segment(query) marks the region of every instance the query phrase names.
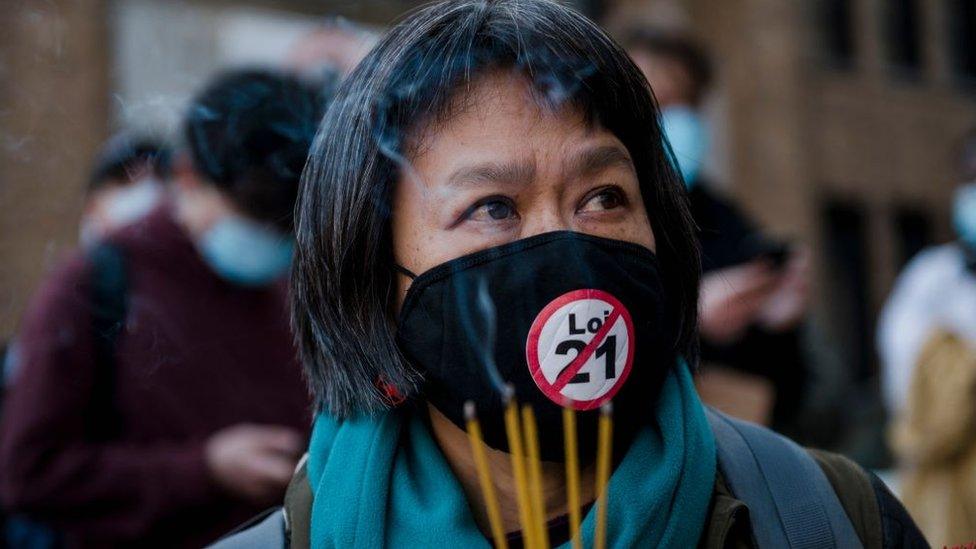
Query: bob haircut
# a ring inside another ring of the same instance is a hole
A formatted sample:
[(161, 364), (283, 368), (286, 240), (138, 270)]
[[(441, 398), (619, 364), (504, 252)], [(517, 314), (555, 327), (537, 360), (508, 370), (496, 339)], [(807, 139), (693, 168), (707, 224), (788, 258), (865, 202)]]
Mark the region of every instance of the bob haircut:
[(460, 0), (424, 6), (391, 29), (341, 85), (320, 126), (304, 172), (296, 212), (297, 251), (292, 276), (292, 318), (305, 370), (318, 409), (342, 417), (381, 410), (391, 405), (391, 386), (400, 397), (416, 396), (422, 385), (422, 374), (404, 358), (396, 343), (396, 275), (390, 224), (393, 189), (401, 174), (409, 175), (409, 139), (428, 124), (449, 119), (463, 101), (466, 86), (491, 69), (513, 70), (525, 77), (541, 104), (553, 109), (570, 107), (615, 135), (626, 146), (633, 159), (662, 264), (675, 352), (695, 364), (697, 356), (697, 302), (700, 267), (695, 229), (687, 207), (684, 189), (662, 140), (657, 109), (646, 80), (621, 47), (594, 23), (571, 9), (548, 0)]

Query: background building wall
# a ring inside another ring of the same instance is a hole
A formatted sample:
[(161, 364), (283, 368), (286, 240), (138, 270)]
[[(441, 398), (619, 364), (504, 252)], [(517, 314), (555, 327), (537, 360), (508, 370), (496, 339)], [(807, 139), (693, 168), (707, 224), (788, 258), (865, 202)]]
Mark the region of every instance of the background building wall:
[[(961, 136), (976, 125), (976, 85), (951, 70), (951, 32), (956, 2), (941, 0), (816, 0), (802, 3), (777, 0), (623, 0), (608, 3), (607, 27), (618, 30), (638, 22), (688, 30), (705, 44), (716, 61), (718, 80), (710, 103), (722, 103), (721, 116), (713, 125), (725, 164), (719, 172), (726, 190), (773, 234), (810, 247), (815, 258), (815, 308), (821, 324), (831, 332), (845, 361), (866, 378), (874, 374), (873, 322), (908, 254), (922, 241), (943, 242), (952, 238), (949, 209), (956, 182), (954, 151)], [(917, 66), (904, 67), (892, 60), (892, 49), (910, 37), (891, 31), (891, 10), (899, 5), (915, 12), (907, 20), (917, 39)], [(838, 55), (832, 45), (838, 36), (847, 38), (847, 55)], [(831, 9), (847, 14), (846, 18), (829, 15)]]
[[(952, 153), (956, 140), (976, 122), (976, 91), (954, 72), (949, 38), (954, 0), (812, 0), (806, 3), (777, 0), (586, 0), (577, 4), (600, 16), (611, 31), (640, 23), (688, 29), (705, 43), (715, 58), (719, 78), (706, 109), (714, 129), (716, 148), (705, 171), (777, 236), (810, 246), (816, 262), (816, 308), (823, 325), (832, 329), (846, 360), (870, 377), (873, 319), (905, 257), (906, 241), (950, 239), (948, 207), (955, 182)], [(208, 75), (224, 64), (271, 62), (286, 49), (288, 41), (327, 16), (340, 15), (380, 29), (419, 2), (408, 1), (208, 0), (151, 1), (147, 0), (15, 0), (0, 11), (0, 195), (0, 341), (13, 334), (27, 299), (43, 276), (74, 243), (88, 165), (94, 148), (115, 128), (147, 126), (172, 129), (188, 96)], [(918, 41), (916, 66), (909, 69), (891, 61), (890, 9), (915, 5), (914, 27)], [(847, 16), (824, 19), (829, 7)]]
[(5, 3), (0, 11), (0, 343), (13, 333), (23, 308), (42, 276), (75, 241), (88, 165), (93, 152), (106, 135), (109, 96), (107, 34), (104, 2), (96, 0), (59, 1), (17, 0)]
[(12, 0), (0, 8), (0, 345), (12, 337), (28, 301), (42, 279), (75, 245), (88, 171), (93, 154), (112, 131), (125, 128), (158, 131), (171, 138), (189, 95), (210, 75), (228, 65), (273, 63), (302, 29), (313, 27), (327, 17), (342, 16), (380, 28), (419, 2), (402, 0), (324, 1), (290, 0), (225, 1), (221, 0)]

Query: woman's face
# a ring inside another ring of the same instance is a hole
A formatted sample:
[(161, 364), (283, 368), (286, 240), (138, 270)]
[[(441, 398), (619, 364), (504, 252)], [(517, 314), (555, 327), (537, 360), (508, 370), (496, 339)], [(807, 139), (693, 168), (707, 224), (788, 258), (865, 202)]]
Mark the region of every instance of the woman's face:
[[(631, 157), (623, 144), (613, 134), (597, 126), (589, 125), (576, 109), (549, 110), (539, 106), (524, 78), (502, 71), (487, 74), (472, 85), (455, 114), (447, 120), (435, 122), (413, 136), (414, 152), (408, 159), (411, 170), (403, 170), (395, 188), (393, 208), (393, 239), (395, 258), (400, 265), (418, 274), (440, 264), (469, 253), (547, 232), (567, 230), (636, 243), (655, 250), (655, 241)], [(406, 277), (399, 277), (400, 303), (410, 283)]]

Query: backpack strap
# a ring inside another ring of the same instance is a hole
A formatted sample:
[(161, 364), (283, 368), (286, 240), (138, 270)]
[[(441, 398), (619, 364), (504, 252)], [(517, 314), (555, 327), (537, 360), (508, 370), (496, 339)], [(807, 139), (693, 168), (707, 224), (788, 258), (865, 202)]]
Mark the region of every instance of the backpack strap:
[(212, 549), (257, 549), (270, 548), (309, 549), (309, 539), (312, 496), (307, 480), (306, 465), (308, 455), (306, 452), (297, 464), (296, 470), (286, 492), (283, 507), (272, 509), (252, 519), (209, 547)]
[(127, 304), (127, 286), (125, 262), (122, 252), (115, 246), (105, 243), (100, 243), (89, 252), (89, 259), (92, 265), (91, 285), (92, 299), (92, 319), (98, 353), (100, 362), (113, 360), (115, 340), (123, 327)]
[(292, 479), (287, 488), (284, 500), (285, 521), (289, 545), (292, 549), (310, 549), (311, 512), (313, 496), (307, 477), (307, 467), (308, 453), (306, 452), (299, 461)]
[(92, 401), (99, 408), (99, 413), (93, 414), (93, 431), (105, 437), (111, 437), (113, 428), (107, 424), (106, 419), (114, 416), (113, 402), (115, 397), (116, 345), (118, 337), (125, 325), (128, 302), (128, 282), (123, 252), (116, 246), (103, 242), (94, 247), (89, 253), (89, 259), (92, 265), (91, 278), (91, 311), (92, 333), (94, 337), (95, 371)]
[(228, 535), (209, 546), (209, 549), (282, 549), (287, 547), (286, 527), (283, 509), (279, 507), (268, 511), (245, 524), (236, 531)]
[(796, 548), (831, 547), (849, 549), (861, 549), (862, 545), (857, 533), (826, 476), (811, 456), (795, 443), (767, 429), (728, 416), (707, 406), (707, 416), (716, 440), (718, 463), (733, 494), (747, 504), (754, 537), (759, 547), (785, 547)]

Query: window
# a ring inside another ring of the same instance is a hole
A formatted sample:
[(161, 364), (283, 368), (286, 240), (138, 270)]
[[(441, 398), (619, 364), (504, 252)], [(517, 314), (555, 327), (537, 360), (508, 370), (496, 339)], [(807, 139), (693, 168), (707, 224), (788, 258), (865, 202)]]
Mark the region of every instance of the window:
[(882, 4), (884, 8), (884, 26), (887, 61), (896, 73), (903, 76), (917, 76), (922, 63), (919, 8), (917, 0), (885, 0)]
[(894, 219), (894, 227), (897, 246), (899, 271), (913, 257), (924, 248), (932, 243), (932, 223), (931, 216), (924, 212), (910, 207), (905, 207), (896, 211)]
[(821, 33), (822, 46), (826, 55), (826, 61), (833, 67), (845, 69), (849, 68), (853, 65), (854, 57), (853, 22), (852, 4), (851, 0), (821, 0), (819, 13)]
[(872, 377), (876, 370), (873, 351), (874, 327), (870, 307), (869, 275), (867, 259), (869, 255), (867, 232), (867, 217), (863, 204), (844, 200), (830, 200), (823, 206), (822, 220), (825, 231), (825, 258), (829, 275), (827, 282), (831, 298), (827, 305), (838, 349), (857, 381), (863, 381)]
[(949, 43), (949, 62), (955, 77), (959, 80), (969, 84), (976, 84), (976, 0), (947, 0), (947, 32)]

